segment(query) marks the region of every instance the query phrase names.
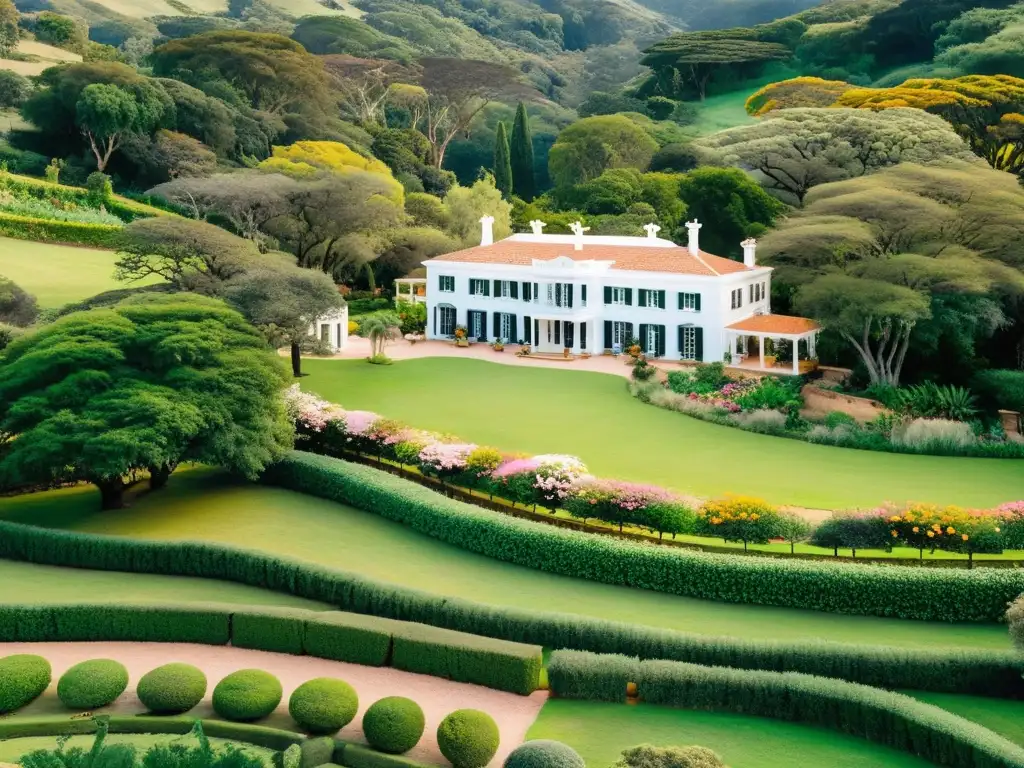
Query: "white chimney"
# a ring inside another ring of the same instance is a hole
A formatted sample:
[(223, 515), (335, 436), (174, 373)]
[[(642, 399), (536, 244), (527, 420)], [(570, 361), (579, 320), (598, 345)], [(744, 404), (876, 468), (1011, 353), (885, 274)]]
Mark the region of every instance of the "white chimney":
[(648, 239), (652, 240), (657, 239), (657, 236), (661, 228), (657, 224), (651, 223), (644, 227), (645, 232), (646, 231)]
[(695, 256), (698, 256), (700, 252), (699, 243), (699, 232), (703, 225), (696, 220), (685, 223), (688, 230), (688, 249), (690, 253)]
[(570, 228), (575, 237), (574, 249), (577, 251), (582, 251), (584, 244), (584, 233), (591, 229), (583, 226), (582, 222), (578, 221), (570, 225)]
[(488, 246), (492, 245), (494, 241), (493, 230), (493, 226), (495, 219), (493, 216), (483, 216), (480, 220), (482, 227), (481, 246)]
[(754, 268), (756, 265), (756, 249), (757, 241), (753, 238), (749, 238), (742, 242), (741, 245), (743, 249), (744, 259), (744, 265), (748, 268)]
[(543, 235), (543, 230), (547, 225), (544, 221), (538, 220), (533, 220), (529, 223), (532, 230), (533, 235)]

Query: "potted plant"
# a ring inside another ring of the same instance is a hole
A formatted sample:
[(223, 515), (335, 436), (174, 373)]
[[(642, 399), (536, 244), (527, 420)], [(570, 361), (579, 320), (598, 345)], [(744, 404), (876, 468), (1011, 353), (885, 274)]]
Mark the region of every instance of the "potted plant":
[(457, 325), (454, 331), (454, 336), (457, 347), (468, 347), (469, 343), (468, 330), (465, 326)]
[(497, 352), (503, 352), (505, 347), (503, 340), (497, 339), (492, 343), (492, 348)]
[(516, 354), (522, 357), (529, 356), (531, 353), (531, 346), (528, 344), (522, 344), (520, 348)]

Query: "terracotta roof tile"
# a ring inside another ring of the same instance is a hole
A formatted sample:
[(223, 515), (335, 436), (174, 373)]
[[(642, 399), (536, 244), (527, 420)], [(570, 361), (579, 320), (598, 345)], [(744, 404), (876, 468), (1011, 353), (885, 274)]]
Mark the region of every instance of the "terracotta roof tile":
[(779, 315), (757, 315), (727, 326), (727, 330), (742, 331), (756, 333), (776, 333), (790, 335), (796, 335), (813, 331), (820, 330), (821, 326), (816, 322), (807, 318)]
[(550, 260), (560, 257), (568, 257), (574, 260), (614, 261), (613, 270), (661, 272), (679, 274), (713, 276), (748, 271), (743, 263), (701, 252), (699, 259), (692, 256), (687, 248), (681, 246), (664, 247), (585, 244), (583, 251), (576, 251), (573, 246), (562, 243), (541, 243), (506, 239), (489, 246), (479, 246), (435, 257), (433, 261), (530, 266), (533, 260)]

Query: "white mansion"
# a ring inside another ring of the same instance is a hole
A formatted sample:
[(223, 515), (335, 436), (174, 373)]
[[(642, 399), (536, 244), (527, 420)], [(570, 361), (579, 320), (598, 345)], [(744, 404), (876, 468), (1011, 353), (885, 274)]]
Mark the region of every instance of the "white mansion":
[(700, 223), (687, 222), (689, 241), (686, 247), (658, 237), (657, 225), (646, 226), (647, 237), (589, 236), (581, 223), (574, 224), (572, 235), (544, 235), (542, 222), (531, 222), (533, 234), (518, 234), (494, 243), (491, 217), (483, 217), (481, 245), (425, 261), (429, 339), (451, 339), (457, 326), (466, 326), (470, 340), (528, 344), (538, 353), (599, 353), (622, 350), (630, 339), (638, 339), (647, 355), (677, 360), (740, 362), (747, 351), (765, 368), (763, 338), (779, 338), (806, 343), (804, 350), (812, 357), (818, 325), (808, 319), (771, 315), (770, 297), (772, 269), (756, 264), (754, 239), (743, 242), (743, 263), (703, 252), (699, 246)]

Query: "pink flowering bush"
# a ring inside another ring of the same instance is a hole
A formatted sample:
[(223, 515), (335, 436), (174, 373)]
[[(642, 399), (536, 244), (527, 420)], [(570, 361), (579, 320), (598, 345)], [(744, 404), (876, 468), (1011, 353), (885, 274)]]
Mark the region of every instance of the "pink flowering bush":
[(618, 525), (621, 531), (625, 524), (640, 526), (661, 533), (668, 532), (674, 534), (692, 532), (695, 516), (694, 510), (682, 500), (660, 487), (590, 477), (581, 479), (563, 505), (570, 515), (580, 519), (597, 519)]
[(475, 444), (445, 443), (435, 441), (423, 448), (419, 455), (419, 461), (420, 469), (426, 474), (443, 478), (449, 477), (463, 473), (467, 469), (469, 456), (478, 448)]
[(1003, 504), (995, 510), (1004, 519), (1004, 532), (1007, 549), (1024, 550), (1024, 501), (1016, 501)]
[(553, 512), (561, 506), (569, 496), (575, 484), (586, 472), (586, 467), (578, 458), (566, 455), (548, 454), (522, 459), (513, 459), (502, 464), (493, 475), (496, 493), (516, 502), (526, 505), (540, 505)]

